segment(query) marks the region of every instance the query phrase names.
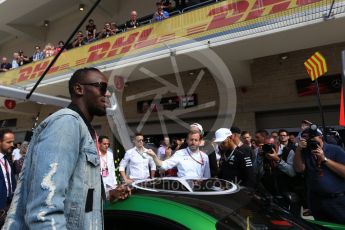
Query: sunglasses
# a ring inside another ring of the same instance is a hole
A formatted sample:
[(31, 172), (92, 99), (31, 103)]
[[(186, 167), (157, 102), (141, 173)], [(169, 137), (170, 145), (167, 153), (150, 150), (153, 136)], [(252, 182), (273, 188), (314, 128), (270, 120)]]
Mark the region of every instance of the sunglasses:
[(105, 82), (98, 82), (94, 83), (87, 83), (81, 84), (80, 82), (80, 85), (86, 85), (93, 86), (99, 88), (100, 91), (102, 95), (105, 95), (107, 91), (108, 84)]

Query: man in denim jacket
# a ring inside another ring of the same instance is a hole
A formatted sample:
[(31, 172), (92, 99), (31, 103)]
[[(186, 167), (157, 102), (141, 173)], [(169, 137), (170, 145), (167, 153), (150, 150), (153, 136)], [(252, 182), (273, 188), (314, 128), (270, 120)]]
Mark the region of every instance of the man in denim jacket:
[[(95, 142), (97, 136), (90, 123), (94, 116), (105, 116), (109, 94), (107, 87), (107, 78), (96, 68), (86, 68), (75, 71), (69, 82), (69, 87), (72, 103), (68, 108), (62, 109), (48, 117), (36, 128), (30, 144), (29, 149), (12, 203), (3, 229), (99, 229), (103, 229), (102, 200), (102, 182), (100, 174), (100, 163)], [(110, 193), (110, 200), (127, 198), (128, 192), (121, 188)]]

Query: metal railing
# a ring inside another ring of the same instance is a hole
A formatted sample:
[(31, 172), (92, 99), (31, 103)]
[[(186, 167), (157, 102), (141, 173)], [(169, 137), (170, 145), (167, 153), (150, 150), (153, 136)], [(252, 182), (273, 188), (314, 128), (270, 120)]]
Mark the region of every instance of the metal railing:
[(220, 0), (209, 0), (207, 1), (198, 3), (187, 7), (183, 8), (181, 12), (183, 13), (190, 10), (202, 7), (203, 6), (204, 6), (214, 3), (218, 2)]

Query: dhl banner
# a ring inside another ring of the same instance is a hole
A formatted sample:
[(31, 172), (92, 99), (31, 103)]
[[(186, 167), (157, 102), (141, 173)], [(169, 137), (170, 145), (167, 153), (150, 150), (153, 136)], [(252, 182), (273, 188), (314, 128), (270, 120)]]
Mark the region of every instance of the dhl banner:
[[(230, 34), (240, 30), (251, 29), (273, 21), (279, 17), (286, 17), (299, 12), (319, 7), (323, 0), (227, 0), (164, 20), (164, 21), (143, 26), (87, 45), (64, 52), (50, 70), (45, 79), (47, 79), (71, 73), (76, 69), (88, 66), (98, 66), (116, 62), (121, 59), (127, 59), (156, 51), (170, 47), (191, 43), (195, 40), (200, 41), (221, 35)], [(31, 63), (16, 69), (0, 74), (0, 85), (19, 85), (23, 86), (29, 83), (36, 82), (49, 64), (53, 57), (36, 62)]]

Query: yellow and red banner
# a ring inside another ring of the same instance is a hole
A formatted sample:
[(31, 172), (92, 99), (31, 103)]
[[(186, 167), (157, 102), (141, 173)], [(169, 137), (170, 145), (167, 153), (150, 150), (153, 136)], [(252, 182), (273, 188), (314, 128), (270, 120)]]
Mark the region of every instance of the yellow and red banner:
[(325, 59), (322, 55), (321, 53), (317, 52), (309, 58), (305, 63), (304, 61), (304, 66), (305, 66), (308, 73), (312, 81), (313, 81), (320, 77), (324, 75), (328, 70), (327, 64)]
[[(117, 62), (124, 59), (128, 59), (162, 50), (168, 47), (175, 47), (191, 43), (195, 41), (203, 41), (215, 37), (233, 34), (270, 24), (275, 23), (281, 18), (285, 18), (304, 11), (311, 10), (320, 7), (323, 0), (227, 0), (167, 19), (161, 22), (146, 25), (87, 45), (64, 52), (50, 70), (45, 79), (61, 76), (72, 73), (77, 69), (87, 66), (99, 66)], [(10, 71), (0, 74), (0, 85), (14, 85), (21, 86), (36, 82), (50, 62), (52, 58), (48, 58), (40, 61), (32, 63)]]

